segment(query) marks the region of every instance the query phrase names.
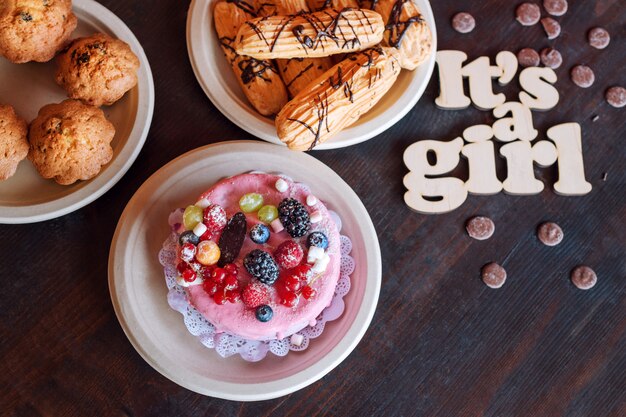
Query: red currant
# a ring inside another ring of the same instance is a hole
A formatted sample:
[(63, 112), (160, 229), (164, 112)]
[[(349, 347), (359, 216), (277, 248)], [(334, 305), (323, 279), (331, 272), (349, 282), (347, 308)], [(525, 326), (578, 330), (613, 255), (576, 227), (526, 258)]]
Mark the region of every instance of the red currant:
[(214, 267), (210, 266), (205, 266), (201, 269), (202, 277), (206, 280), (212, 279)]
[(284, 294), (283, 294), (281, 302), (282, 302), (282, 304), (288, 307), (294, 307), (298, 304), (299, 300), (299, 296), (296, 294), (292, 292), (288, 292)]
[(213, 298), (216, 304), (221, 305), (222, 305), (227, 301), (225, 295), (226, 294), (222, 291), (219, 291), (215, 293)]
[(235, 289), (238, 285), (238, 281), (236, 276), (234, 275), (229, 275), (231, 274), (227, 275), (224, 281), (225, 285), (225, 288), (229, 290)]
[(309, 286), (305, 286), (304, 288), (303, 286), (301, 293), (304, 298), (308, 300), (316, 296), (317, 295), (317, 291), (311, 287)]
[(245, 287), (242, 292), (242, 299), (246, 307), (251, 308), (256, 308), (269, 302), (269, 298), (270, 296), (268, 287), (266, 285), (259, 283), (252, 283)]
[(288, 276), (284, 279), (283, 283), (286, 289), (293, 292), (300, 290), (301, 282), (296, 276)]
[(227, 275), (224, 269), (218, 267), (213, 270), (212, 279), (217, 283), (222, 284), (225, 279)]
[(225, 293), (225, 296), (226, 300), (232, 303), (236, 303), (240, 299), (240, 295), (239, 291), (229, 290), (228, 289)]
[(183, 279), (187, 282), (192, 282), (196, 279), (197, 275), (196, 272), (191, 269), (186, 269), (182, 274)]
[(180, 262), (177, 264), (177, 268), (178, 272), (182, 274), (188, 267), (188, 265), (184, 262)]
[(236, 275), (234, 276), (238, 275), (238, 267), (234, 264), (230, 263), (224, 266), (224, 270), (229, 274)]
[(307, 264), (303, 264), (291, 269), (289, 272), (289, 274), (296, 277), (300, 280), (306, 282), (308, 282), (309, 276), (310, 276), (311, 266)]
[(219, 290), (218, 284), (212, 281), (208, 280), (203, 283), (203, 288), (209, 295), (213, 295)]

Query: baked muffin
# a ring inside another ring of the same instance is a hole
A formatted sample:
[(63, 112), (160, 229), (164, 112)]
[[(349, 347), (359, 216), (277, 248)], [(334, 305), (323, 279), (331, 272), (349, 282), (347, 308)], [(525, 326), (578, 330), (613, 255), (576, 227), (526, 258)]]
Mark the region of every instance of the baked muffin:
[(57, 57), (58, 68), (56, 75), (56, 82), (66, 90), (70, 98), (81, 100), (85, 103), (97, 106), (113, 104), (137, 84), (137, 70), (141, 64), (126, 42), (99, 33), (91, 36), (74, 40), (66, 50)]
[(102, 166), (108, 163), (112, 159), (113, 151), (110, 145), (115, 133), (115, 127), (106, 119), (102, 110), (96, 107), (86, 105), (77, 100), (66, 100), (61, 103), (47, 105), (40, 109), (38, 116), (31, 124), (29, 134), (30, 149), (28, 155), (29, 160), (34, 164), (41, 176), (47, 179), (52, 178), (59, 184), (68, 185), (80, 180), (85, 180), (95, 177), (100, 171)]
[(31, 61), (46, 62), (52, 59), (57, 52), (63, 48), (77, 24), (77, 19), (73, 13), (71, 0), (1, 0), (0, 5), (0, 54), (15, 63), (22, 63)]
[(12, 176), (15, 172), (19, 163), (27, 156), (29, 147), (27, 139), (28, 127), (26, 121), (17, 115), (12, 107), (8, 105), (0, 105), (0, 180), (4, 180)]

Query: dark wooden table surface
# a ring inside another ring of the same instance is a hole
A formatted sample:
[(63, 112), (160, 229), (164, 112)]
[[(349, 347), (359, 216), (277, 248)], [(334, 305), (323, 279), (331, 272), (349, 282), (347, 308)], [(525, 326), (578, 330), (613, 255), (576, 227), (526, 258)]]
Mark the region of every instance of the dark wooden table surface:
[[(143, 44), (153, 70), (156, 87), (156, 109), (148, 140), (133, 167), (113, 189), (91, 205), (61, 218), (34, 225), (0, 226), (0, 415), (179, 415), (277, 415), (556, 416), (626, 416), (626, 110), (611, 108), (603, 99), (606, 87), (626, 84), (626, 9), (620, 0), (570, 1), (570, 11), (559, 19), (564, 29), (559, 39), (548, 41), (539, 25), (527, 29), (514, 22), (515, 1), (433, 1), (441, 49), (461, 49), (473, 57), (529, 47), (556, 46), (564, 55), (564, 64), (557, 72), (561, 102), (553, 111), (532, 114), (541, 138), (553, 124), (574, 120), (582, 125), (585, 169), (594, 191), (583, 197), (560, 197), (552, 191), (557, 168), (535, 170), (547, 188), (537, 196), (470, 196), (462, 207), (446, 215), (428, 216), (412, 212), (404, 204), (402, 152), (409, 144), (424, 138), (451, 140), (472, 124), (494, 122), (490, 113), (476, 110), (442, 111), (433, 104), (438, 91), (436, 75), (418, 104), (393, 128), (366, 143), (340, 150), (311, 152), (343, 177), (363, 200), (378, 232), (383, 258), (382, 294), (371, 326), (356, 350), (330, 374), (307, 388), (283, 398), (258, 403), (239, 403), (203, 397), (178, 386), (152, 369), (131, 346), (116, 319), (109, 296), (107, 281), (107, 261), (110, 241), (124, 205), (147, 177), (173, 158), (199, 146), (228, 139), (252, 139), (221, 115), (201, 91), (188, 61), (185, 40), (187, 2), (174, 0), (152, 1), (101, 0), (103, 4), (123, 19)], [(493, 238), (484, 242), (472, 241), (464, 232), (464, 221), (475, 213), (491, 216), (498, 229)], [(480, 267), (488, 261), (498, 261), (510, 274), (504, 287), (495, 291), (484, 286), (479, 277)], [(535, 237), (535, 227), (544, 220), (556, 221), (564, 228), (565, 240), (555, 248), (543, 246)], [(599, 276), (598, 284), (590, 291), (577, 290), (569, 281), (569, 270), (581, 263), (593, 267)], [(597, 81), (590, 89), (577, 88), (568, 78), (571, 66), (584, 62), (594, 69)], [(459, 10), (469, 10), (477, 19), (477, 29), (469, 35), (457, 35), (449, 25), (450, 17)], [(601, 52), (586, 45), (586, 31), (595, 26), (605, 26), (613, 36), (610, 46)], [(515, 82), (503, 90), (511, 100), (519, 87)], [(504, 161), (498, 161), (499, 177), (505, 177)], [(466, 166), (454, 172), (462, 178), (467, 176)]]

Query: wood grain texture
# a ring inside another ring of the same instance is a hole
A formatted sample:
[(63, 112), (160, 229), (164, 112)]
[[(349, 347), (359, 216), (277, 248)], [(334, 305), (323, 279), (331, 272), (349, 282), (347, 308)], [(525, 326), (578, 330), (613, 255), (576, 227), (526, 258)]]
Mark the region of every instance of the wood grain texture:
[[(555, 167), (535, 171), (547, 187), (539, 196), (471, 196), (460, 208), (448, 214), (429, 216), (413, 213), (404, 205), (402, 179), (407, 171), (401, 162), (404, 149), (418, 139), (453, 139), (467, 127), (481, 123), (493, 124), (492, 114), (471, 108), (461, 111), (442, 111), (433, 104), (438, 91), (436, 75), (419, 103), (397, 125), (375, 139), (347, 149), (312, 152), (351, 184), (369, 211), (379, 234), (384, 262), (381, 298), (372, 325), (354, 352), (333, 372), (304, 390), (276, 400), (244, 404), (208, 398), (190, 392), (165, 379), (142, 360), (125, 337), (114, 315), (107, 287), (107, 256), (115, 225), (127, 201), (146, 178), (177, 155), (206, 144), (234, 138), (252, 139), (218, 112), (198, 86), (187, 58), (185, 40), (186, 2), (100, 0), (127, 23), (143, 44), (153, 69), (156, 86), (156, 108), (150, 135), (136, 163), (116, 186), (93, 204), (63, 218), (32, 225), (0, 226), (0, 358), (0, 415), (244, 416), (352, 415), (357, 416), (626, 416), (626, 146), (626, 110), (612, 108), (603, 100), (606, 87), (626, 84), (626, 12), (620, 0), (571, 1), (568, 13), (559, 19), (564, 33), (553, 41), (548, 41), (540, 25), (525, 28), (514, 22), (515, 3), (487, 0), (479, 2), (433, 1), (441, 49), (462, 49), (472, 58), (525, 47), (541, 48), (551, 45), (563, 52), (564, 64), (557, 71), (561, 103), (550, 112), (532, 114), (541, 140), (550, 126), (567, 121), (581, 122), (586, 174), (594, 189), (585, 197), (559, 197), (551, 189), (557, 175)], [(470, 240), (463, 231), (464, 221), (475, 214), (489, 215), (496, 223), (495, 236), (484, 242)], [(593, 267), (599, 276), (598, 284), (590, 291), (577, 290), (569, 281), (569, 270), (581, 263)], [(505, 266), (509, 276), (500, 290), (488, 289), (480, 280), (480, 267), (491, 260)], [(547, 219), (563, 227), (565, 240), (552, 249), (537, 242), (534, 228)], [(590, 89), (580, 89), (569, 81), (569, 68), (583, 62), (595, 70), (596, 82)], [(595, 26), (603, 26), (613, 35), (611, 45), (601, 52), (586, 45), (586, 31)], [(450, 17), (465, 9), (477, 19), (477, 29), (464, 36), (450, 29)], [(516, 98), (519, 87), (515, 81), (502, 90), (509, 100)], [(467, 179), (467, 166), (461, 165), (454, 174)], [(497, 166), (500, 180), (506, 175), (502, 159)]]

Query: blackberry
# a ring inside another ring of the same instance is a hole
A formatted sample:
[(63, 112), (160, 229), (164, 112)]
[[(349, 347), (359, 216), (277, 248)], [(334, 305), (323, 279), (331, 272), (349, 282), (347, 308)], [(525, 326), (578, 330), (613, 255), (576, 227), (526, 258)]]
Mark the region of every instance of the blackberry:
[(257, 319), (261, 322), (267, 322), (272, 319), (273, 315), (273, 311), (271, 307), (268, 305), (261, 305), (256, 309), (255, 314)]
[(270, 236), (270, 230), (266, 225), (262, 224), (257, 224), (252, 227), (249, 233), (250, 239), (255, 243), (259, 244), (263, 244), (267, 242)]
[(313, 246), (315, 247), (319, 247), (325, 250), (328, 246), (328, 240), (325, 234), (321, 232), (317, 231), (315, 231), (310, 234), (307, 239), (307, 246), (309, 247)]
[(278, 279), (279, 273), (278, 265), (269, 253), (256, 248), (245, 256), (243, 263), (246, 269), (252, 276), (256, 278), (264, 284), (271, 285)]
[(291, 237), (295, 238), (303, 236), (308, 232), (311, 224), (309, 214), (305, 207), (298, 201), (292, 198), (285, 198), (278, 206), (279, 217), (282, 224)]
[(199, 237), (193, 233), (194, 232), (190, 230), (182, 233), (179, 237), (179, 242), (181, 246), (187, 243), (192, 243), (190, 244), (197, 245), (200, 241), (200, 237)]

